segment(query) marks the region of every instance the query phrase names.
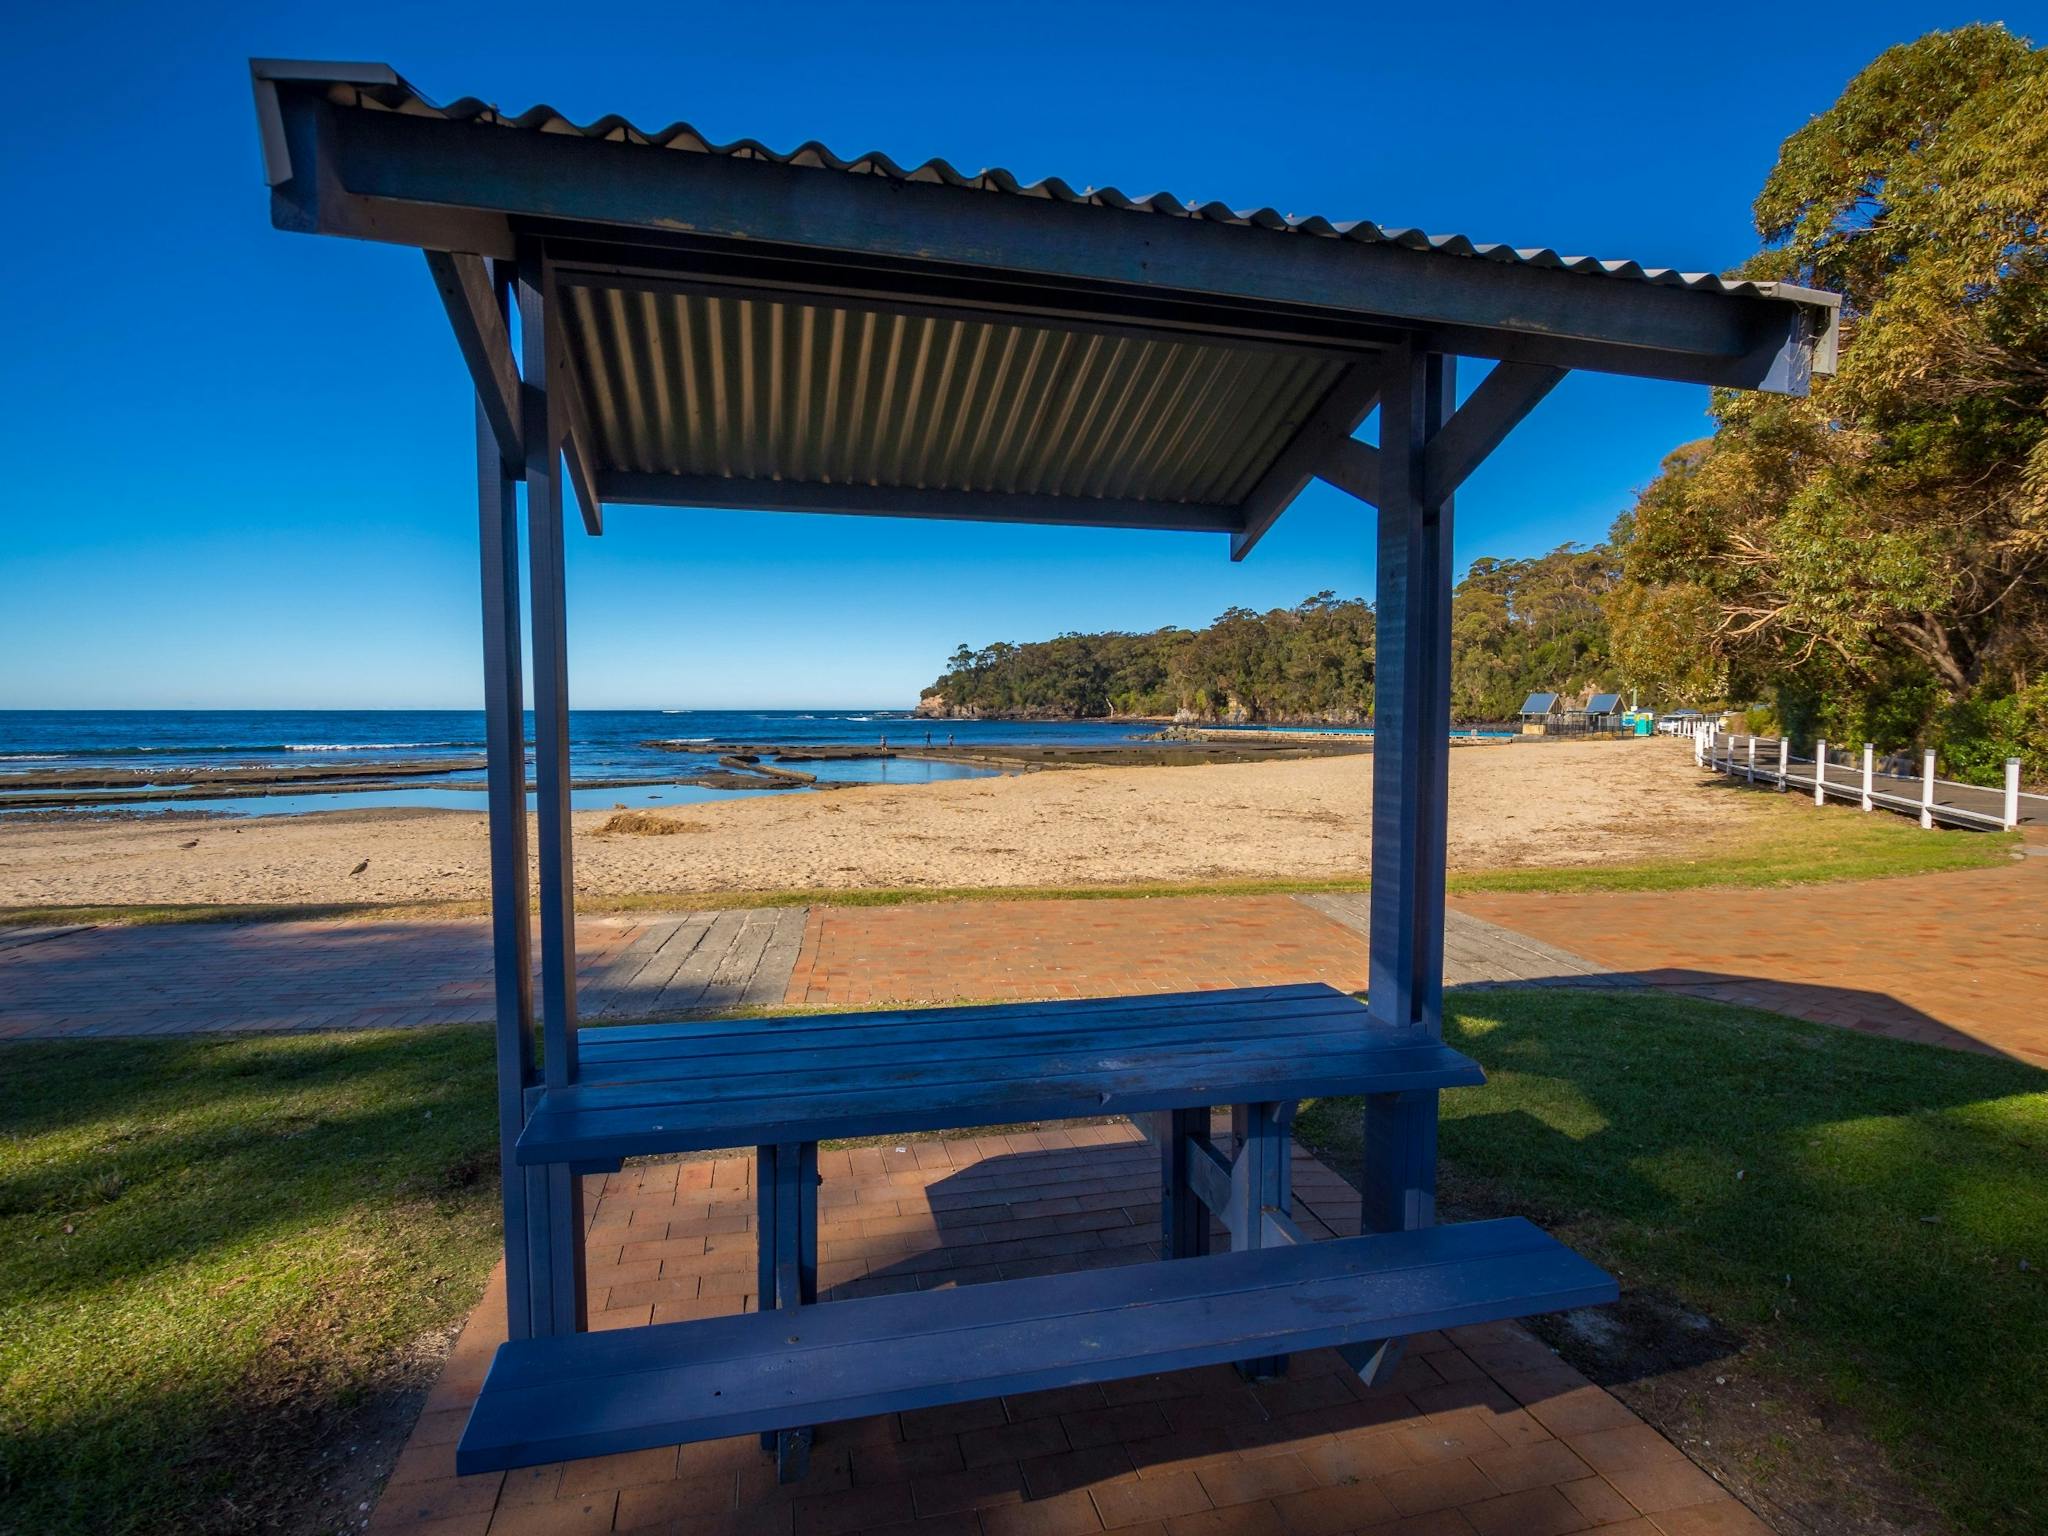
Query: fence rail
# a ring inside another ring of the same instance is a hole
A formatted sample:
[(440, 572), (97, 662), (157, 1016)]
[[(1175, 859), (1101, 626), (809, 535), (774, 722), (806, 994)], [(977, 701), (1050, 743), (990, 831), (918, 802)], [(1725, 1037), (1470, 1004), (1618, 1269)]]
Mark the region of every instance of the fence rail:
[(1870, 743), (1863, 744), (1858, 761), (1820, 741), (1812, 758), (1794, 754), (1787, 739), (1739, 735), (1703, 725), (1691, 731), (1697, 765), (1783, 792), (1797, 788), (1810, 792), (1817, 807), (1831, 798), (1857, 803), (1866, 813), (1880, 809), (1916, 816), (1924, 829), (1940, 824), (1979, 829), (2011, 829), (2023, 823), (2048, 824), (2048, 796), (2021, 793), (2019, 786), (2020, 759), (2007, 759), (2002, 790), (1936, 778), (1936, 755), (1931, 749), (1923, 754), (1918, 776), (1902, 771), (1900, 758), (1879, 758)]

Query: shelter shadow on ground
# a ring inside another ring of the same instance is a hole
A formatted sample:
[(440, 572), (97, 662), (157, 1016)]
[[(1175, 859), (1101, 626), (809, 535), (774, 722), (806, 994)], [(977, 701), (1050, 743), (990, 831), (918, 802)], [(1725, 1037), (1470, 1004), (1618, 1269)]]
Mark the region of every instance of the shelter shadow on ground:
[[(781, 1488), (754, 1436), (464, 1478), (452, 1477), (452, 1441), (503, 1326), (496, 1290), (477, 1310), (372, 1520), (373, 1532), (460, 1530), (480, 1533), (726, 1529), (858, 1533), (918, 1520), (961, 1533), (1090, 1532), (1171, 1519), (1187, 1527), (1339, 1533), (1411, 1517), (1494, 1533), (1624, 1526), (1655, 1510), (1671, 1531), (1761, 1532), (1766, 1528), (1657, 1433), (1514, 1325), (1493, 1325), (1419, 1337), (1391, 1382), (1367, 1389), (1331, 1350), (1297, 1355), (1284, 1377), (1248, 1383), (1227, 1365), (820, 1426), (806, 1479)], [(1159, 1248), (1157, 1154), (1126, 1124), (900, 1144), (823, 1154), (821, 1286), (834, 1297), (920, 1290), (1152, 1260)], [(590, 1267), (595, 1328), (738, 1312), (755, 1300), (750, 1158), (641, 1165), (592, 1183)], [(1358, 1194), (1324, 1166), (1297, 1150), (1295, 1215), (1324, 1236), (1356, 1230)]]

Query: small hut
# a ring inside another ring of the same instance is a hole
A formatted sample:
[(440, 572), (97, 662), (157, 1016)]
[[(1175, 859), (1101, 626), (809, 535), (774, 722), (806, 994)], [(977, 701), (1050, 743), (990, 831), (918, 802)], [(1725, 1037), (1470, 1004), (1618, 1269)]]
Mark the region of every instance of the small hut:
[(1589, 732), (1614, 732), (1622, 729), (1621, 717), (1620, 695), (1612, 691), (1592, 694), (1583, 710), (1585, 729)]
[(1519, 712), (1522, 735), (1539, 735), (1551, 734), (1562, 718), (1561, 696), (1555, 692), (1534, 692), (1526, 698)]

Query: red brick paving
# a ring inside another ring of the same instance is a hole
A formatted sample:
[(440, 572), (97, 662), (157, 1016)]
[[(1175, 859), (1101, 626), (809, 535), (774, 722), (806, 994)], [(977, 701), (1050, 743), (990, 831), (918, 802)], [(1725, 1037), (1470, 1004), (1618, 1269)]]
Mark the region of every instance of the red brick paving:
[(1286, 895), (1077, 901), (954, 902), (877, 908), (814, 908), (785, 998), (791, 1005), (1023, 1000), (1326, 981), (1351, 992), (1366, 986), (1369, 959), (1363, 938)]
[[(372, 1532), (414, 1536), (547, 1536), (637, 1530), (679, 1536), (1082, 1536), (1109, 1528), (1149, 1536), (1342, 1536), (1534, 1536), (1599, 1529), (1616, 1536), (1765, 1533), (1768, 1529), (1668, 1442), (1517, 1327), (1493, 1325), (1419, 1337), (1392, 1383), (1368, 1392), (1330, 1351), (1297, 1356), (1288, 1377), (1252, 1386), (1225, 1366), (821, 1426), (806, 1482), (783, 1489), (754, 1436), (467, 1478), (453, 1476), (452, 1446), (504, 1327), (501, 1276), (471, 1318), (373, 1515)], [(1130, 1126), (1119, 1123), (821, 1154), (821, 1281), (836, 1298), (1150, 1260), (1158, 1245), (1156, 1157)], [(588, 1255), (593, 1326), (605, 1328), (744, 1310), (753, 1304), (751, 1158), (655, 1164), (594, 1180)], [(1325, 1167), (1296, 1151), (1296, 1219), (1315, 1237), (1356, 1231), (1356, 1194)]]
[(1452, 908), (1536, 937), (1657, 986), (1882, 1035), (1996, 1053), (2048, 1067), (2048, 857), (2035, 855), (1992, 869), (1854, 883), (1753, 890), (1563, 894), (1475, 894), (1453, 897)]
[[(1452, 911), (1518, 931), (1651, 985), (1897, 1037), (1998, 1052), (2048, 1066), (2048, 857), (1996, 869), (1854, 884), (1659, 893), (1456, 896)], [(760, 1002), (846, 1005), (1093, 996), (1318, 980), (1355, 992), (1368, 980), (1363, 935), (1291, 896), (964, 903), (811, 910), (792, 953), (771, 947), (744, 985), (717, 973), (696, 998), (701, 1008)], [(490, 1007), (488, 935), (482, 922), (324, 922), (89, 929), (46, 938), (21, 930), (0, 939), (0, 1039), (399, 1026), (485, 1020)], [(678, 917), (590, 918), (579, 924), (579, 965), (587, 1014), (645, 1015), (670, 1003), (673, 990), (652, 991), (636, 957)], [(735, 932), (761, 914), (721, 914)]]

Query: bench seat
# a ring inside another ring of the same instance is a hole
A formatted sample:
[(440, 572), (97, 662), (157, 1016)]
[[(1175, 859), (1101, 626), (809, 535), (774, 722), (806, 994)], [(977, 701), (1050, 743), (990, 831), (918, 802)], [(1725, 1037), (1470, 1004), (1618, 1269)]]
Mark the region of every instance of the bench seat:
[(1163, 1109), (1477, 1085), (1485, 1080), (1478, 1064), (1436, 1040), (1390, 1032), (1373, 1022), (1363, 1003), (1325, 984), (962, 1008), (734, 1020), (593, 1029), (581, 1034), (579, 1083), (539, 1093), (516, 1147), (521, 1164), (593, 1163), (621, 1157), (955, 1128), (966, 1125), (1134, 1114)]
[(514, 1341), (500, 1347), (458, 1445), (457, 1472), (464, 1475), (1206, 1365), (1603, 1303), (1617, 1295), (1614, 1279), (1519, 1217), (1444, 1227), (855, 1300), (650, 1327)]

